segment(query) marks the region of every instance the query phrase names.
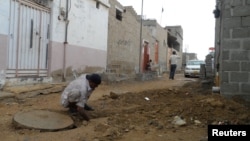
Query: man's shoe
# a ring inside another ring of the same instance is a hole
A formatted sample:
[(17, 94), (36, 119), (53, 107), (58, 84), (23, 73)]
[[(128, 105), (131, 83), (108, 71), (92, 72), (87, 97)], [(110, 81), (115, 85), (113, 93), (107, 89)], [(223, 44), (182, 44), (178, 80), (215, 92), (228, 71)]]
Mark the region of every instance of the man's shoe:
[(94, 109), (86, 104), (85, 103), (84, 108), (85, 110), (90, 111), (94, 111)]
[(68, 112), (71, 113), (76, 113), (77, 111), (77, 110), (73, 108), (69, 108)]
[(68, 111), (68, 113), (72, 116), (76, 116), (77, 114), (77, 110), (72, 108), (71, 107)]

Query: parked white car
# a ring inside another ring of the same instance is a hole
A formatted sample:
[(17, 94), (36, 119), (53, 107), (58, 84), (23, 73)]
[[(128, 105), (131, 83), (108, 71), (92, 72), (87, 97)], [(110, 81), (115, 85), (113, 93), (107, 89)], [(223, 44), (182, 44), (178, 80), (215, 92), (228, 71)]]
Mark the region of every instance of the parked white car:
[(187, 77), (199, 77), (200, 75), (200, 68), (201, 64), (205, 64), (205, 61), (201, 60), (188, 60), (186, 63), (184, 72), (184, 76)]

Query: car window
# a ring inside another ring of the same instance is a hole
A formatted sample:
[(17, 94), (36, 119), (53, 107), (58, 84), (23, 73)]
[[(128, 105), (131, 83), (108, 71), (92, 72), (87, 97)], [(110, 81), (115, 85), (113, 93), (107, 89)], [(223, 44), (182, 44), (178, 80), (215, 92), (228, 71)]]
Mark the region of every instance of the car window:
[(188, 60), (187, 65), (196, 65), (205, 64), (204, 61), (189, 61)]

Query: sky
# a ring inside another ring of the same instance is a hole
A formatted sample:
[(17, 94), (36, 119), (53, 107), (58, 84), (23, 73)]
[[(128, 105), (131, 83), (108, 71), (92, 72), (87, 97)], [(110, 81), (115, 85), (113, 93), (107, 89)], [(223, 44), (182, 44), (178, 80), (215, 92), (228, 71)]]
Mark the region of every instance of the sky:
[[(143, 16), (147, 19), (156, 19), (157, 21), (162, 27), (180, 25), (183, 30), (183, 52), (193, 53), (197, 54), (198, 59), (205, 60), (206, 55), (209, 53), (209, 48), (214, 47), (215, 27), (215, 19), (213, 13), (214, 8), (215, 10), (215, 0), (117, 0), (124, 6), (133, 6), (133, 7), (138, 15), (141, 15), (141, 11), (142, 3), (143, 1)], [(163, 13), (162, 11), (163, 8)]]

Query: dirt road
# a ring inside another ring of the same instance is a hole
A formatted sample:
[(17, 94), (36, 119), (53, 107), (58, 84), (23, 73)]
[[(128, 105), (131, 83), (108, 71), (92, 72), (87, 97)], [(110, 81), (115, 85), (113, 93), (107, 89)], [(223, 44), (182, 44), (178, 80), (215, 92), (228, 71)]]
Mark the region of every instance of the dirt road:
[[(68, 114), (66, 109), (62, 108), (60, 104), (60, 91), (66, 84), (48, 86), (42, 86), (43, 90), (38, 95), (34, 92), (40, 90), (37, 86), (7, 89), (5, 89), (15, 94), (15, 97), (0, 101), (0, 136), (2, 141), (153, 141), (199, 141), (203, 139), (207, 136), (207, 125), (225, 122), (236, 124), (245, 124), (250, 123), (250, 112), (249, 107), (245, 106), (245, 103), (238, 99), (229, 100), (222, 97), (218, 94), (211, 94), (211, 85), (200, 83), (199, 79), (191, 78), (183, 78), (183, 74), (178, 74), (175, 80), (169, 80), (166, 75), (155, 80), (140, 82), (136, 81), (122, 82), (118, 84), (109, 84), (102, 83), (96, 90), (88, 102), (91, 106), (95, 108), (95, 111), (89, 112), (91, 119), (88, 123), (73, 116), (75, 123), (75, 128), (56, 132), (49, 132), (26, 129), (17, 129), (13, 124), (12, 119), (15, 114), (20, 111), (39, 109), (46, 109), (64, 114)], [(174, 119), (179, 117), (183, 124), (177, 124)], [(44, 89), (51, 89), (55, 90), (49, 92)], [(29, 92), (29, 96), (23, 96), (28, 94)]]

